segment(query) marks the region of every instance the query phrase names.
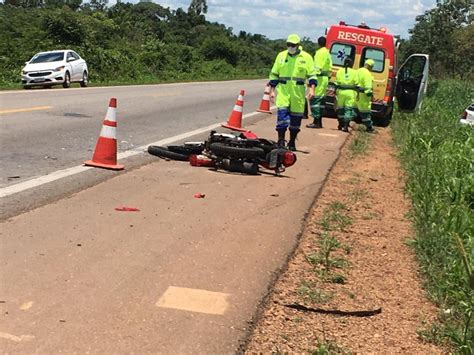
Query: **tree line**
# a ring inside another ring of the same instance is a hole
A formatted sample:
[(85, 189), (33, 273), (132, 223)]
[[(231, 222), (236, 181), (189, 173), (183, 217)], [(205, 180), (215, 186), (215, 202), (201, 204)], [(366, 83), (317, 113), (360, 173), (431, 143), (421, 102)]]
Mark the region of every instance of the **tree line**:
[(401, 59), (406, 58), (409, 54), (418, 53), (430, 54), (431, 73), (440, 78), (447, 77), (466, 79), (474, 79), (474, 2), (470, 0), (438, 0), (435, 7), (416, 17), (414, 27), (409, 31), (410, 37), (407, 41), (402, 41), (401, 50)]
[[(207, 79), (226, 79), (267, 76), (276, 52), (284, 48), (284, 40), (271, 40), (260, 34), (253, 34), (242, 31), (235, 35), (232, 29), (218, 23), (211, 23), (204, 18), (208, 8), (204, 0), (192, 0), (188, 9), (171, 10), (151, 1), (143, 1), (136, 4), (119, 2), (112, 6), (107, 6), (107, 0), (95, 0), (85, 3), (80, 0), (5, 0), (0, 7), (0, 87), (19, 83), (21, 66), (37, 52), (58, 49), (73, 49), (86, 59), (90, 70), (90, 81), (103, 83), (136, 82), (162, 82)], [(315, 49), (306, 38), (307, 47)]]
[[(107, 0), (91, 0), (85, 3), (80, 0), (5, 0), (0, 5), (0, 87), (19, 85), (20, 71), (25, 61), (37, 52), (58, 49), (73, 49), (86, 59), (90, 68), (90, 81), (104, 83), (135, 83), (181, 81), (209, 79), (219, 80), (255, 77), (266, 77), (277, 52), (285, 47), (284, 39), (271, 40), (262, 35), (243, 32), (233, 35), (233, 28), (204, 19), (208, 8), (205, 0), (191, 0), (188, 9), (171, 10), (151, 1), (143, 1), (136, 4), (119, 2), (112, 6), (107, 6)], [(400, 60), (412, 53), (430, 53), (432, 74), (452, 77), (473, 78), (474, 58), (474, 43), (473, 6), (469, 0), (438, 0), (436, 7), (417, 17), (409, 39), (402, 41)], [(316, 46), (307, 38), (303, 38), (303, 48), (313, 54)]]

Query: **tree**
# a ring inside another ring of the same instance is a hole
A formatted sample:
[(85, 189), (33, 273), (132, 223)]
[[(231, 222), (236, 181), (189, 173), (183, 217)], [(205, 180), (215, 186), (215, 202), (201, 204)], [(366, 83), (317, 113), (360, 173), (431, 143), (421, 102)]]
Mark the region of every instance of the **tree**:
[(463, 45), (464, 41), (473, 41), (463, 35), (464, 31), (458, 32), (472, 23), (472, 14), (473, 6), (469, 0), (438, 0), (435, 8), (427, 11), (422, 15), (416, 17), (416, 23), (413, 29), (409, 30), (411, 36), (410, 40), (403, 44), (402, 48), (406, 55), (417, 53), (425, 53), (430, 55), (431, 59), (433, 73), (437, 75), (459, 75), (463, 73), (459, 66), (455, 65), (459, 58), (457, 48)]
[(207, 5), (206, 0), (192, 0), (190, 5), (188, 9), (188, 13), (197, 15), (206, 14), (208, 9)]

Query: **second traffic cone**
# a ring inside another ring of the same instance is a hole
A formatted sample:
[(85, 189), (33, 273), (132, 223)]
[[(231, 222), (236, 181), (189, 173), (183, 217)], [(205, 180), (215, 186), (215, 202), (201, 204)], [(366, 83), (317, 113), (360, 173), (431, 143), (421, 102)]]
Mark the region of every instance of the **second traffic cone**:
[(257, 112), (272, 114), (272, 113), (270, 110), (270, 86), (267, 85), (265, 88), (264, 94), (262, 99), (260, 105), (259, 109), (257, 109)]
[(116, 127), (116, 112), (117, 102), (116, 98), (111, 98), (109, 104), (105, 119), (104, 118), (102, 129), (96, 145), (92, 160), (85, 161), (84, 164), (90, 166), (98, 167), (115, 170), (120, 170), (124, 168), (124, 165), (117, 164), (117, 150)]
[(243, 103), (243, 98), (245, 91), (241, 90), (239, 95), (232, 112), (231, 113), (226, 124), (222, 124), (222, 127), (227, 128), (233, 130), (244, 132), (248, 130), (242, 128), (242, 119), (243, 107), (244, 101)]

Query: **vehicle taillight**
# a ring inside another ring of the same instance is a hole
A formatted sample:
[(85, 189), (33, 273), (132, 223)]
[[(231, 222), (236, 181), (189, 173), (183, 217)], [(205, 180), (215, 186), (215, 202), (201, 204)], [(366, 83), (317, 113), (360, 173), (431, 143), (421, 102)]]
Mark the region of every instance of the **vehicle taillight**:
[(285, 167), (289, 167), (295, 164), (297, 157), (296, 159), (296, 154), (295, 154), (292, 152), (285, 152), (283, 156), (283, 164)]
[(386, 90), (384, 98), (384, 104), (387, 104), (390, 100), (392, 88), (392, 79), (389, 78), (387, 84)]

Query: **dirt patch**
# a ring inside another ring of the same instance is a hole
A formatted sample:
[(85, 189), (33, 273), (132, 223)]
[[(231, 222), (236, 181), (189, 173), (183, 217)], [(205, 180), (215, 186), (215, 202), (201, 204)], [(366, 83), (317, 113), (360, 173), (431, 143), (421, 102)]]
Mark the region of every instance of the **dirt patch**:
[[(345, 147), (341, 157), (331, 173), (322, 193), (311, 213), (297, 252), (277, 282), (247, 347), (247, 352), (309, 352), (325, 350), (330, 352), (367, 353), (443, 353), (441, 349), (423, 342), (418, 336), (417, 331), (427, 328), (436, 316), (437, 309), (428, 301), (422, 288), (413, 251), (408, 245), (413, 233), (406, 215), (409, 210), (409, 202), (404, 198), (402, 174), (392, 143), (389, 129), (379, 129), (377, 134), (373, 135), (368, 149), (370, 153), (354, 157), (348, 143)], [(287, 307), (292, 304), (327, 310), (356, 311), (372, 311), (381, 308), (381, 313), (366, 317), (344, 316), (303, 311)]]

